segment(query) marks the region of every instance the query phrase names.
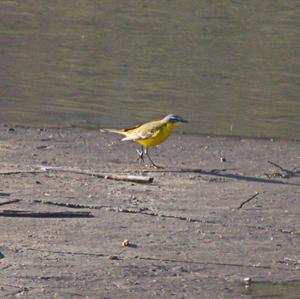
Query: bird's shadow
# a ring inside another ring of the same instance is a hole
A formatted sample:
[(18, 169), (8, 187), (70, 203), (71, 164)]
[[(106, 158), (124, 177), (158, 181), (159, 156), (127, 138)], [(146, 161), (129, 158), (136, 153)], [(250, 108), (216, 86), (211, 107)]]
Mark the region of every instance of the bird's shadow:
[(197, 168), (188, 168), (172, 169), (168, 169), (166, 168), (164, 169), (149, 170), (146, 172), (156, 173), (154, 172), (165, 173), (192, 173), (196, 174), (212, 176), (220, 178), (231, 179), (251, 182), (269, 184), (274, 184), (289, 185), (300, 186), (300, 184), (295, 183), (291, 182), (285, 182), (281, 180), (264, 178), (246, 175), (242, 175), (237, 173), (230, 173), (226, 172), (234, 169), (216, 169), (208, 170)]

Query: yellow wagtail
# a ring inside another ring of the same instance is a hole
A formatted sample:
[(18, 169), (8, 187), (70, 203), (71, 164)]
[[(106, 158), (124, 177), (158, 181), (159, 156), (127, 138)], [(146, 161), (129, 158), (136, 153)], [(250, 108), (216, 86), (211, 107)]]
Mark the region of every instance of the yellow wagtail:
[(106, 131), (121, 134), (126, 136), (121, 140), (124, 141), (131, 140), (139, 143), (142, 147), (142, 151), (137, 150), (139, 156), (138, 160), (144, 161), (144, 153), (148, 157), (152, 165), (157, 168), (158, 167), (152, 160), (149, 154), (149, 148), (160, 144), (166, 140), (170, 135), (173, 129), (177, 126), (179, 122), (187, 123), (188, 121), (183, 119), (182, 117), (178, 115), (170, 114), (160, 120), (153, 121), (140, 125), (130, 128), (117, 130), (115, 129), (104, 129), (101, 131)]

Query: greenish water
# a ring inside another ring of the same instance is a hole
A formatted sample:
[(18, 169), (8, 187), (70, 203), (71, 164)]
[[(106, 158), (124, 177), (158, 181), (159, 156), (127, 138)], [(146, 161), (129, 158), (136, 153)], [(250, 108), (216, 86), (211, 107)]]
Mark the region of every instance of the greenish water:
[(193, 1), (165, 0), (143, 1), (138, 0), (110, 1), (87, 0), (77, 1), (66, 0), (54, 1), (30, 0), (15, 1), (1, 0), (0, 5), (0, 123), (20, 124), (30, 126), (68, 126), (73, 125), (93, 128), (106, 127), (120, 127), (158, 118), (170, 113), (178, 113), (192, 122), (181, 130), (197, 134), (231, 135), (260, 137), (277, 137), (300, 140), (300, 1), (255, 0), (251, 1)]
[(300, 297), (300, 285), (299, 281), (297, 282), (276, 283), (266, 282), (257, 282), (250, 284), (249, 288), (248, 288), (244, 291), (244, 295), (246, 295), (241, 298), (250, 299), (254, 298), (259, 299), (266, 299), (270, 298), (285, 299), (299, 299)]

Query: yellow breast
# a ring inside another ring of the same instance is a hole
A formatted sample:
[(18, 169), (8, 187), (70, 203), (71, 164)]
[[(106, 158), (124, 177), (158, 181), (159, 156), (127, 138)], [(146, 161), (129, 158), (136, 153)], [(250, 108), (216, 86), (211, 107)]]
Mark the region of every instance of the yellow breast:
[(158, 130), (149, 138), (141, 140), (137, 140), (135, 141), (142, 145), (146, 148), (158, 145), (165, 141), (170, 135), (173, 129), (176, 125), (173, 123), (167, 123), (159, 130)]

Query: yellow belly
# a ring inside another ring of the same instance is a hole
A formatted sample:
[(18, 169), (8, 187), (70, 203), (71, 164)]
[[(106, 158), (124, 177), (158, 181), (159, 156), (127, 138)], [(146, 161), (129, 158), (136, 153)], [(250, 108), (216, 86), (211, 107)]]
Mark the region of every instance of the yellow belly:
[(141, 140), (137, 140), (135, 141), (142, 145), (146, 148), (158, 145), (165, 141), (170, 135), (175, 125), (169, 123), (161, 129), (156, 135), (155, 132), (151, 138), (149, 138)]

